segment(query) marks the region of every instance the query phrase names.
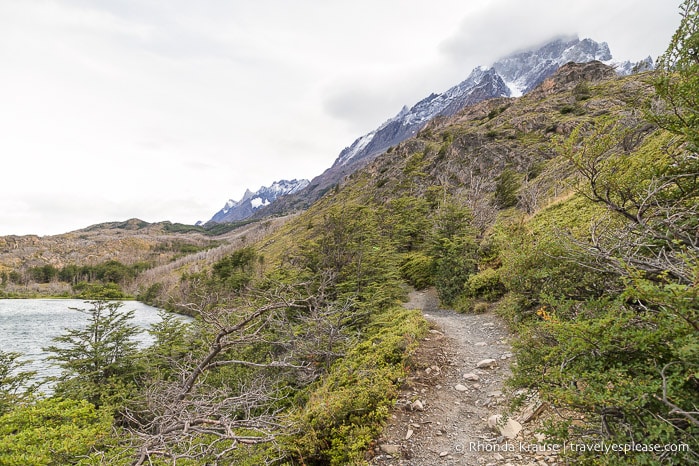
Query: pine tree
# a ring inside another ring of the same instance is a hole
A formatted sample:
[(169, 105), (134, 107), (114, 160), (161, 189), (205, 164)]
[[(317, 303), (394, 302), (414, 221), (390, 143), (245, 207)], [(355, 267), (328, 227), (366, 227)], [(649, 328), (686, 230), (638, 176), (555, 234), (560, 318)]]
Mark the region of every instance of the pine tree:
[(136, 369), (135, 364), (138, 343), (133, 339), (140, 331), (134, 324), (130, 323), (134, 316), (134, 311), (120, 312), (123, 303), (114, 301), (96, 300), (87, 302), (93, 307), (89, 309), (75, 309), (88, 315), (88, 324), (85, 328), (68, 329), (64, 335), (54, 338), (56, 344), (43, 349), (53, 353), (50, 359), (57, 361), (63, 370), (55, 388), (56, 394), (75, 399), (84, 399), (98, 406), (109, 403), (121, 396), (120, 392), (128, 386)]

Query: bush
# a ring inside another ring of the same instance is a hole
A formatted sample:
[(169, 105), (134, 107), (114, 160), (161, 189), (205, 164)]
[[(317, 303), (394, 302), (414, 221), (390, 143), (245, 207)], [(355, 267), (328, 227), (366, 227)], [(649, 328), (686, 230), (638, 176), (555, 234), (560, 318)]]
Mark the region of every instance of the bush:
[(484, 313), (488, 311), (489, 307), (488, 303), (482, 302), (477, 302), (473, 307), (473, 312), (477, 314), (479, 314)]
[(500, 279), (500, 273), (496, 270), (491, 268), (487, 268), (475, 274), (470, 276), (466, 284), (466, 289), (470, 296), (483, 299), (487, 301), (494, 301), (503, 296), (506, 290)]
[(517, 194), (521, 186), (520, 175), (514, 170), (510, 168), (506, 168), (496, 179), (495, 194), (495, 201), (498, 207), (503, 209), (515, 206), (517, 204), (518, 200)]
[(455, 311), (461, 313), (470, 313), (474, 311), (475, 302), (474, 299), (468, 296), (465, 292), (454, 299), (452, 303), (452, 306)]
[(107, 300), (114, 300), (123, 299), (127, 297), (119, 285), (115, 283), (97, 284), (98, 283), (79, 282), (73, 286), (73, 290), (77, 297), (84, 299)]
[(0, 417), (0, 465), (54, 465), (75, 464), (111, 433), (112, 420), (108, 413), (100, 411), (86, 401), (49, 399), (40, 401), (33, 405), (22, 406)]
[(305, 407), (297, 414), (302, 433), (300, 437), (289, 439), (293, 444), (292, 451), (296, 451), (305, 464), (318, 464), (341, 465), (360, 463), (371, 441), (379, 434), (396, 396), (400, 382), (405, 375), (407, 362), (419, 339), (426, 333), (427, 326), (420, 312), (395, 308), (373, 317), (369, 327), (367, 338), (332, 366), (330, 373), (313, 387)]
[(401, 277), (408, 283), (416, 289), (421, 290), (433, 285), (432, 268), (432, 258), (425, 254), (420, 252), (411, 252), (406, 255), (400, 266)]

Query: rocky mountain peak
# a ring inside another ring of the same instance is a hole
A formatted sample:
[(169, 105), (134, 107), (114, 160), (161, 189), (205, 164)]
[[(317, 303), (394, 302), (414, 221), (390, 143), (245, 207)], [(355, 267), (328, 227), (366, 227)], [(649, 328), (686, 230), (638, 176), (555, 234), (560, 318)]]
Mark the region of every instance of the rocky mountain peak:
[(518, 96), (530, 92), (565, 63), (572, 62), (583, 63), (596, 60), (601, 61), (609, 61), (613, 59), (606, 41), (599, 43), (589, 39), (581, 39), (575, 38), (558, 38), (536, 49), (514, 53), (495, 62), (492, 66), (508, 85), (512, 96)]
[(269, 205), (274, 202), (280, 197), (298, 192), (308, 186), (309, 181), (304, 179), (300, 180), (295, 179), (291, 180), (282, 180), (276, 181), (268, 187), (263, 186), (254, 193), (247, 188), (242, 198), (238, 201), (231, 199), (227, 201), (223, 208), (214, 215), (209, 221), (215, 223), (223, 223), (240, 221), (250, 217), (254, 214), (256, 210)]

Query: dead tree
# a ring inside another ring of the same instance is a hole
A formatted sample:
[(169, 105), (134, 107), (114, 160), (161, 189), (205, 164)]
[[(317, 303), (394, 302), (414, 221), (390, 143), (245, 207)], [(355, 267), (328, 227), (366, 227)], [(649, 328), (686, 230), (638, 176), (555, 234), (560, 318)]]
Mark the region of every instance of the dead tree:
[[(232, 297), (210, 292), (201, 294), (187, 306), (191, 312), (199, 317), (200, 339), (205, 342), (200, 353), (178, 363), (177, 377), (172, 380), (157, 380), (145, 390), (141, 404), (126, 411), (125, 420), (139, 446), (134, 465), (148, 464), (153, 457), (164, 457), (175, 461), (181, 458), (194, 458), (225, 463), (227, 456), (245, 445), (268, 444), (273, 452), (279, 433), (289, 433), (291, 428), (280, 421), (280, 405), (289, 392), (278, 389), (280, 376), (293, 377), (296, 385), (308, 384), (330, 368), (331, 363), (344, 355), (344, 351), (363, 316), (354, 309), (352, 299), (339, 303), (330, 299), (334, 278), (328, 271), (312, 282), (293, 285), (267, 285), (265, 292), (246, 290), (245, 294)], [(216, 377), (217, 371), (228, 366), (258, 369), (243, 379), (212, 384), (207, 381)], [(256, 345), (268, 348), (269, 352), (252, 359), (241, 355)]]
[(134, 465), (148, 464), (153, 457), (165, 457), (174, 460), (188, 458), (206, 458), (218, 461), (242, 445), (273, 443), (282, 427), (278, 419), (278, 403), (284, 395), (275, 388), (274, 381), (262, 375), (246, 381), (232, 381), (235, 387), (218, 386), (207, 383), (207, 378), (220, 368), (227, 366), (241, 366), (263, 368), (282, 368), (303, 371), (307, 370), (307, 365), (295, 363), (286, 358), (278, 359), (266, 354), (263, 362), (234, 358), (235, 351), (257, 343), (269, 343), (269, 329), (275, 326), (283, 314), (292, 309), (308, 309), (310, 298), (300, 299), (289, 288), (280, 288), (265, 294), (265, 301), (260, 304), (261, 299), (236, 299), (238, 305), (234, 307), (220, 306), (221, 296), (211, 295), (187, 305), (201, 320), (201, 337), (206, 342), (206, 349), (199, 355), (181, 363), (178, 378), (173, 381), (157, 381), (146, 389), (140, 406), (126, 410), (125, 419), (129, 425), (128, 429), (140, 445)]

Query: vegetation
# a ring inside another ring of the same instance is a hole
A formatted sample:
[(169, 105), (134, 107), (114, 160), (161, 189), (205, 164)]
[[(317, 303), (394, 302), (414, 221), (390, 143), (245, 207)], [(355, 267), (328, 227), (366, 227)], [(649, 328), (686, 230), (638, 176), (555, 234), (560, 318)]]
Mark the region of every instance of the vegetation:
[(83, 400), (64, 400), (57, 398), (51, 398), (27, 405), (20, 405), (12, 411), (0, 417), (0, 464), (11, 466), (29, 465), (36, 466), (45, 466), (63, 464), (78, 464), (94, 449), (99, 449), (111, 433), (112, 419), (105, 412), (98, 410), (88, 402)]
[(22, 369), (30, 363), (25, 360), (20, 360), (21, 354), (13, 352), (7, 352), (0, 350), (0, 416), (13, 408), (12, 407), (29, 399), (34, 391), (38, 388), (32, 381), (36, 374), (34, 371), (27, 371)]
[(555, 406), (568, 408), (571, 417), (550, 424), (549, 434), (556, 440), (586, 439), (614, 443), (642, 443), (687, 446), (685, 452), (660, 452), (602, 457), (582, 456), (575, 461), (611, 464), (687, 464), (696, 462), (699, 454), (699, 423), (695, 414), (699, 399), (699, 327), (697, 222), (699, 205), (698, 171), (695, 139), (698, 121), (693, 117), (699, 108), (695, 99), (697, 90), (696, 71), (697, 2), (687, 1), (682, 5), (683, 21), (666, 55), (656, 84), (661, 101), (653, 103), (651, 119), (670, 132), (655, 131), (642, 142), (630, 147), (631, 135), (637, 131), (614, 120), (600, 120), (593, 126), (580, 127), (558, 146), (560, 155), (574, 168), (576, 197), (540, 212), (523, 227), (508, 226), (500, 232), (501, 277), (510, 294), (501, 309), (519, 323), (518, 362), (512, 384), (534, 388)]
[(70, 329), (63, 335), (54, 339), (55, 344), (43, 349), (54, 354), (50, 357), (63, 369), (63, 374), (56, 380), (55, 393), (65, 398), (87, 401), (97, 407), (107, 404), (119, 403), (120, 397), (129, 395), (129, 386), (132, 382), (137, 371), (136, 362), (137, 344), (133, 339), (140, 331), (129, 321), (133, 318), (134, 310), (122, 314), (119, 310), (123, 303), (116, 301), (95, 300), (88, 303), (93, 307), (87, 310), (81, 309), (74, 310), (87, 314), (87, 324), (84, 328)]

